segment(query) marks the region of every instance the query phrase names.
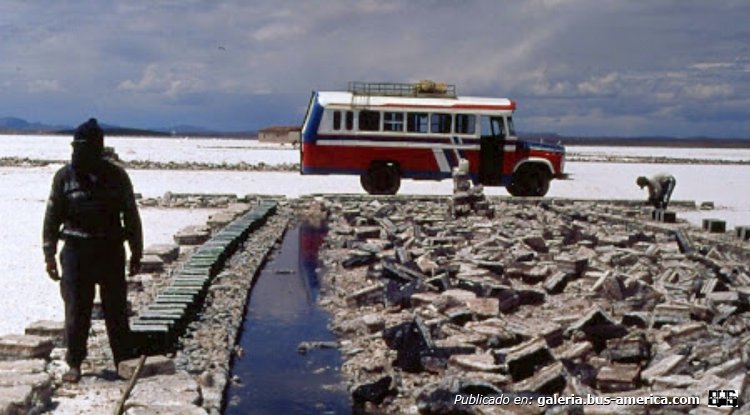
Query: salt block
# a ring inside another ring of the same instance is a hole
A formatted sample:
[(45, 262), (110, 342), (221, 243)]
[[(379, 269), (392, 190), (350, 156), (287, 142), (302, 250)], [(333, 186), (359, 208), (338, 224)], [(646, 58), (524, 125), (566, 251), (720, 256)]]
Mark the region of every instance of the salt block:
[(39, 320), (32, 323), (26, 327), (25, 332), (26, 335), (33, 335), (51, 338), (56, 346), (62, 346), (64, 342), (64, 334), (65, 330), (64, 321)]
[(207, 222), (208, 226), (214, 229), (220, 228), (227, 225), (235, 219), (236, 214), (229, 212), (220, 212), (210, 216)]
[(463, 369), (471, 371), (494, 372), (500, 372), (504, 366), (496, 364), (493, 356), (489, 354), (472, 354), (470, 355), (454, 355), (449, 358), (449, 363)]
[(44, 372), (46, 368), (46, 362), (42, 359), (23, 359), (25, 360), (0, 361), (0, 373), (37, 373)]
[(4, 387), (24, 385), (30, 386), (36, 390), (40, 390), (49, 389), (51, 380), (50, 376), (47, 372), (35, 373), (20, 373), (6, 372), (4, 373), (0, 373), (0, 387)]
[(726, 222), (720, 219), (706, 218), (708, 219), (703, 219), (702, 224), (702, 228), (710, 233), (724, 233), (726, 230)]
[(196, 405), (200, 403), (201, 397), (198, 383), (188, 374), (184, 372), (179, 372), (172, 375), (159, 375), (144, 379), (138, 382), (126, 404), (126, 410), (135, 407), (164, 406), (177, 406)]
[(739, 226), (735, 227), (736, 237), (739, 238), (744, 241), (749, 241), (750, 239), (750, 226)]
[(182, 245), (198, 245), (202, 244), (207, 241), (210, 237), (210, 232), (208, 228), (202, 227), (190, 226), (183, 229), (176, 234), (175, 234), (173, 238), (177, 244)]
[(144, 250), (144, 255), (155, 255), (159, 257), (165, 263), (170, 263), (178, 259), (179, 253), (179, 246), (174, 244), (156, 244), (150, 246)]
[(147, 254), (142, 257), (141, 261), (141, 265), (140, 272), (147, 273), (157, 273), (163, 271), (164, 267), (163, 268), (164, 262), (160, 257), (156, 255)]
[(500, 300), (496, 298), (475, 298), (469, 299), (466, 303), (468, 308), (479, 317), (490, 317), (495, 316), (499, 314), (499, 304)]
[(31, 404), (33, 390), (31, 386), (27, 385), (17, 385), (19, 386), (0, 387), (0, 414), (20, 414), (27, 413), (30, 408)]
[(30, 335), (20, 335), (10, 334), (8, 335), (0, 336), (0, 359), (5, 358), (4, 360), (13, 359), (43, 358), (47, 360), (54, 346), (53, 341), (46, 337)]
[[(170, 375), (175, 374), (176, 368), (173, 360), (164, 356), (148, 356), (145, 362), (139, 378), (144, 378), (157, 375)], [(138, 364), (139, 359), (131, 359), (120, 362), (118, 366), (118, 374), (123, 378), (127, 379), (131, 378)]]
[(175, 406), (167, 405), (149, 405), (151, 406), (140, 407), (142, 406), (132, 407), (123, 414), (126, 415), (169, 415), (173, 414), (190, 415), (208, 415), (208, 412), (203, 407), (192, 405), (179, 405)]

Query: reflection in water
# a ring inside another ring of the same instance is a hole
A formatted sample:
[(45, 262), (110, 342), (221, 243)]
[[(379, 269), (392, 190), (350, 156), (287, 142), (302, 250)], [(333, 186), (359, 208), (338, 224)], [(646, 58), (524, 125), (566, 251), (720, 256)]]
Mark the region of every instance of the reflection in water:
[(242, 384), (229, 386), (226, 414), (288, 414), (351, 413), (350, 403), (339, 372), (341, 357), (338, 350), (310, 350), (304, 355), (297, 353), (297, 346), (304, 341), (333, 341), (336, 337), (327, 328), (329, 314), (317, 306), (316, 301), (320, 285), (316, 271), (318, 264), (317, 252), (325, 236), (325, 229), (304, 224), (288, 231), (276, 256), (267, 263), (253, 288), (240, 340), (246, 354), (235, 361), (231, 372), (242, 380)]

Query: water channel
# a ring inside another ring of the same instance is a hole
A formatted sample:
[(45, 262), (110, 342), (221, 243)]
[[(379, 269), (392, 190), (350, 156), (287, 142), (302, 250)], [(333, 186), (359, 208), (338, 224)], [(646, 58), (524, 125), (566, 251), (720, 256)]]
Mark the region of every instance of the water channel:
[(298, 352), (299, 343), (313, 341), (335, 341), (335, 336), (327, 328), (330, 315), (316, 304), (320, 286), (317, 270), (319, 264), (317, 251), (325, 238), (325, 229), (307, 224), (300, 224), (287, 230), (280, 247), (265, 265), (252, 289), (239, 343), (245, 353), (233, 362), (232, 377), (237, 376), (240, 381), (229, 385), (225, 415), (328, 414), (351, 414), (351, 404), (340, 371), (342, 359), (338, 349), (311, 349), (303, 354)]

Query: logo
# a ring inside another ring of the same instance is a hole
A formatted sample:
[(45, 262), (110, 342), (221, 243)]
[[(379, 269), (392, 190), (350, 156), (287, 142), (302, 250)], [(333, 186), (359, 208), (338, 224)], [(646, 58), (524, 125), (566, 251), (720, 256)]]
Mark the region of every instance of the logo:
[(708, 407), (715, 407), (719, 408), (724, 407), (739, 407), (738, 391), (734, 390), (709, 390), (708, 395)]

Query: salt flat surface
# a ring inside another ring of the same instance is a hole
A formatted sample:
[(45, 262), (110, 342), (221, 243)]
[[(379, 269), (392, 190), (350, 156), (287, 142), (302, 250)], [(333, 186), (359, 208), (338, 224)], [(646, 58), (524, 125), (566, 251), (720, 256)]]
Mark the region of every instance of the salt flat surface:
[[(236, 164), (240, 162), (255, 164), (262, 162), (268, 164), (299, 163), (299, 150), (287, 145), (268, 143), (260, 143), (256, 140), (238, 139), (219, 139), (119, 137), (105, 137), (105, 145), (113, 147), (121, 159), (166, 162), (195, 162)], [(49, 160), (65, 160), (70, 158), (72, 136), (18, 136), (0, 135), (0, 157), (25, 157)]]
[[(35, 168), (0, 168), (0, 213), (5, 220), (0, 239), (0, 283), (4, 288), (4, 299), (0, 304), (0, 333), (20, 333), (28, 323), (40, 319), (62, 319), (62, 304), (57, 285), (46, 277), (41, 249), (41, 231), (44, 208), (52, 176), (59, 165)], [(553, 182), (548, 196), (600, 199), (645, 199), (646, 193), (635, 185), (635, 177), (666, 170), (676, 177), (677, 183), (673, 198), (715, 202), (718, 210), (680, 214), (697, 224), (704, 217), (717, 217), (727, 220), (727, 226), (750, 225), (750, 167), (735, 165), (666, 165), (569, 162), (566, 170), (572, 174), (573, 180)], [(162, 196), (166, 191), (195, 193), (278, 194), (293, 197), (314, 193), (363, 193), (357, 176), (301, 176), (295, 172), (164, 171), (135, 170), (130, 172), (136, 191), (147, 197)], [(164, 210), (148, 208), (142, 210), (146, 243), (169, 242), (176, 231), (189, 224), (203, 224), (212, 210)], [(401, 194), (450, 194), (453, 186), (449, 180), (438, 182), (404, 180), (401, 187)], [(61, 140), (63, 150), (53, 157), (37, 154), (44, 146), (23, 152), (20, 157), (64, 159), (68, 157), (68, 140)], [(486, 188), (487, 195), (508, 195), (503, 188)], [(244, 149), (249, 152), (262, 151), (297, 155), (296, 151)], [(237, 144), (237, 140), (218, 140), (231, 144)], [(8, 151), (3, 141), (0, 152)], [(199, 146), (190, 151), (201, 152)], [(174, 145), (175, 141), (167, 140), (167, 144)]]
[(566, 146), (567, 153), (584, 156), (629, 156), (652, 157), (665, 157), (681, 159), (699, 159), (720, 160), (743, 161), (750, 161), (750, 149), (718, 148), (683, 148), (661, 147), (642, 147), (620, 146)]
[[(168, 162), (190, 162), (235, 163), (244, 162), (254, 164), (261, 162), (268, 164), (299, 163), (299, 150), (287, 145), (268, 143), (261, 143), (256, 140), (238, 139), (132, 137), (106, 137), (106, 145), (114, 147), (123, 160), (138, 160)], [(742, 160), (750, 161), (750, 149), (692, 148), (610, 146), (566, 146), (569, 153), (584, 156), (637, 156), (668, 157), (681, 159)], [(30, 157), (38, 159), (64, 160), (69, 158), (71, 136), (0, 135), (0, 157)]]

